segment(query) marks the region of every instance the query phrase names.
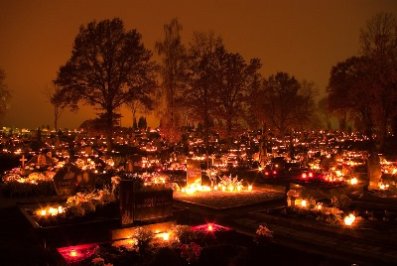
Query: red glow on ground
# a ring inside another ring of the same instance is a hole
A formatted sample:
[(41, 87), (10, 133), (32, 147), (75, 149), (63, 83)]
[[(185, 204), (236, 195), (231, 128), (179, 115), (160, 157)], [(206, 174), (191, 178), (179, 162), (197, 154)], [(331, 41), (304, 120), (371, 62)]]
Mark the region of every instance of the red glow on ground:
[(59, 248), (57, 248), (58, 253), (63, 257), (66, 263), (75, 263), (86, 259), (94, 255), (95, 252), (98, 247), (98, 244), (82, 244), (84, 245), (71, 246)]
[(208, 224), (199, 225), (192, 227), (192, 230), (195, 231), (208, 232), (210, 233), (220, 231), (227, 231), (232, 230), (228, 227), (227, 227), (213, 223), (206, 223)]

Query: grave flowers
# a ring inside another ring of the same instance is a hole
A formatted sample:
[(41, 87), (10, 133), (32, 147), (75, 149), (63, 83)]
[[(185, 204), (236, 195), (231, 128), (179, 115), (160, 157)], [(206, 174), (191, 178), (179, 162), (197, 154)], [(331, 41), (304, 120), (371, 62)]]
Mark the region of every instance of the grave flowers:
[(258, 244), (259, 245), (266, 245), (272, 241), (273, 239), (273, 233), (269, 228), (268, 226), (264, 224), (260, 224), (257, 229), (255, 233), (254, 242)]
[(41, 195), (54, 195), (55, 193), (53, 182), (53, 178), (56, 172), (50, 171), (36, 171), (28, 172), (24, 171), (20, 168), (12, 168), (3, 178), (3, 183), (2, 190), (6, 196), (15, 197), (23, 197)]
[(93, 213), (98, 209), (103, 207), (115, 201), (115, 197), (108, 188), (104, 188), (88, 193), (83, 193), (79, 192), (72, 196), (68, 197), (65, 203), (57, 204), (50, 205), (38, 208), (34, 212), (35, 217), (40, 224), (56, 224), (64, 220), (69, 220), (78, 217), (83, 217), (88, 214)]

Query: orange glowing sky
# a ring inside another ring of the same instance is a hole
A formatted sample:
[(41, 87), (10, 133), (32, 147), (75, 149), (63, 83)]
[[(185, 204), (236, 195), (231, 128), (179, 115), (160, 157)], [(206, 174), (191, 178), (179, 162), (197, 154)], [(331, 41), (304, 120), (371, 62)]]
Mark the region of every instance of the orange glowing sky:
[[(179, 0), (139, 0), (122, 1), (86, 0), (50, 0), (46, 1), (26, 0), (0, 0), (0, 68), (4, 69), (7, 75), (6, 82), (12, 93), (11, 107), (6, 116), (3, 124), (8, 126), (33, 128), (53, 123), (52, 109), (43, 93), (55, 77), (58, 69), (70, 57), (73, 42), (80, 25), (96, 20), (107, 18), (119, 17), (124, 21), (127, 28), (136, 28), (142, 35), (146, 47), (153, 49), (155, 41), (161, 39), (163, 25), (176, 16), (184, 26), (183, 38), (186, 44), (194, 31), (213, 31), (223, 37), (225, 45), (229, 50), (240, 53), (247, 58), (259, 57), (263, 64), (262, 73), (267, 76), (277, 71), (286, 71), (301, 79), (312, 80), (321, 91), (325, 90), (331, 67), (336, 63), (359, 52), (359, 32), (369, 18), (379, 12), (397, 12), (397, 0), (298, 0), (294, 1), (238, 0)], [(88, 107), (82, 107), (78, 113), (64, 112), (59, 123), (60, 127), (75, 128), (85, 119), (94, 117), (94, 111)], [(131, 125), (131, 115), (125, 110), (122, 122), (124, 126)], [(157, 126), (156, 122), (151, 120), (152, 126)]]

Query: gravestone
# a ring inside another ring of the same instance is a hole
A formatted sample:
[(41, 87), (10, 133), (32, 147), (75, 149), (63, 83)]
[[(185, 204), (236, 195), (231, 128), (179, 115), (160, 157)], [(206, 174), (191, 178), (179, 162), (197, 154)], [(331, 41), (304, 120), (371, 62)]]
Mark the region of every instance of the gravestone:
[(75, 194), (77, 191), (78, 183), (78, 179), (82, 179), (82, 172), (78, 167), (74, 165), (69, 163), (59, 170), (54, 177), (54, 181), (55, 189), (58, 195), (63, 196), (67, 196)]
[(130, 159), (128, 159), (125, 166), (125, 170), (128, 172), (133, 172), (134, 166), (133, 161)]
[(123, 179), (120, 183), (120, 207), (121, 225), (126, 226), (131, 225), (137, 222), (152, 222), (162, 220), (169, 218), (172, 214), (173, 191), (167, 188), (161, 189), (157, 188), (143, 187), (140, 182), (132, 179)]
[(187, 184), (188, 185), (196, 183), (201, 183), (202, 173), (201, 169), (201, 165), (200, 161), (199, 161), (188, 159), (187, 162), (187, 176), (186, 180)]
[(84, 171), (79, 175), (77, 175), (77, 191), (85, 191), (89, 192), (95, 189), (95, 182), (93, 174), (92, 176), (88, 171)]
[(119, 188), (120, 208), (121, 224), (124, 225), (130, 225), (134, 223), (134, 216), (133, 218), (134, 212), (134, 185), (135, 181), (133, 180), (123, 180), (123, 178), (120, 182)]
[(176, 161), (182, 164), (186, 162), (187, 158), (186, 159), (186, 155), (180, 154), (179, 153), (176, 157)]
[(25, 163), (27, 160), (24, 155), (23, 155), (21, 159), (20, 158), (22, 170), (23, 169), (25, 168)]
[(382, 173), (381, 169), (380, 160), (379, 156), (375, 153), (372, 153), (368, 158), (367, 162), (369, 185), (368, 189), (371, 190), (378, 190), (379, 188), (379, 183), (381, 180)]
[(44, 154), (40, 154), (35, 158), (34, 158), (36, 161), (36, 166), (43, 167), (47, 166), (51, 164), (52, 164), (52, 159), (50, 158), (46, 158), (48, 157)]
[(93, 155), (93, 151), (92, 146), (85, 146), (83, 150), (84, 150), (85, 154), (89, 155), (89, 156)]
[(134, 221), (144, 222), (148, 222), (165, 219), (172, 216), (172, 211), (173, 193), (172, 189), (150, 189), (148, 190), (139, 190), (134, 192), (135, 208), (134, 217)]

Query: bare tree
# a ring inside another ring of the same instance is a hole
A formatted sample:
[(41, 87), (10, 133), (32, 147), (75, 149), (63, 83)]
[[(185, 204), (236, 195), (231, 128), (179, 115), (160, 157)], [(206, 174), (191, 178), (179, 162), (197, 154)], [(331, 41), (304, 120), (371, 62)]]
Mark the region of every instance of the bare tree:
[(230, 137), (232, 133), (233, 126), (237, 119), (243, 117), (244, 109), (251, 88), (256, 80), (255, 78), (258, 74), (258, 71), (261, 66), (259, 59), (252, 59), (248, 65), (239, 53), (230, 53), (225, 50), (224, 47), (220, 47), (214, 52), (215, 68), (213, 71), (213, 75), (215, 75), (215, 79), (217, 108), (216, 117), (226, 121), (226, 127), (227, 135)]
[(165, 96), (166, 106), (165, 115), (163, 116), (161, 125), (165, 131), (169, 133), (169, 139), (174, 142), (177, 138), (176, 133), (179, 126), (178, 121), (178, 110), (180, 106), (177, 103), (176, 99), (181, 96), (183, 90), (186, 86), (187, 78), (186, 68), (187, 70), (186, 59), (186, 49), (182, 43), (180, 33), (182, 30), (182, 26), (175, 17), (170, 23), (164, 25), (164, 40), (157, 42), (155, 46), (158, 54), (162, 57), (161, 71), (163, 94)]
[(371, 60), (366, 57), (351, 57), (344, 61), (339, 63), (332, 68), (329, 83), (327, 90), (328, 94), (328, 102), (330, 110), (340, 114), (347, 114), (352, 118), (358, 117), (364, 126), (366, 135), (372, 140), (374, 129), (374, 100), (376, 91), (372, 90), (373, 72), (373, 66)]
[(307, 87), (307, 83), (302, 84), (299, 82), (292, 76), (284, 72), (279, 72), (271, 76), (266, 80), (264, 80), (262, 89), (258, 94), (258, 107), (267, 125), (277, 130), (283, 137), (288, 130), (298, 127), (303, 127), (309, 123), (314, 109), (313, 93), (310, 87)]
[(368, 20), (366, 27), (361, 30), (360, 40), (363, 55), (371, 60), (372, 72), (372, 79), (370, 83), (373, 96), (373, 106), (375, 119), (379, 137), (380, 146), (383, 148), (387, 134), (388, 128), (391, 124), (392, 118), (397, 116), (397, 28), (397, 17), (390, 13), (380, 13)]
[(53, 116), (54, 122), (53, 120), (55, 130), (58, 130), (58, 123), (62, 113), (63, 109), (62, 103), (60, 102), (58, 103), (54, 97), (54, 95), (56, 95), (58, 93), (59, 89), (57, 86), (53, 85), (52, 86), (48, 86), (44, 91), (43, 93), (45, 97), (51, 104), (53, 108)]
[(212, 123), (213, 123), (214, 114), (216, 111), (216, 76), (214, 75), (216, 67), (215, 52), (217, 49), (223, 46), (222, 39), (211, 33), (207, 34), (203, 33), (195, 33), (188, 52), (189, 76), (188, 85), (185, 89), (183, 95), (179, 100), (188, 109), (191, 119), (202, 124), (205, 132), (206, 138), (208, 138), (208, 133)]
[(113, 122), (116, 115), (115, 111), (123, 105), (135, 99), (151, 99), (147, 97), (155, 87), (155, 64), (151, 61), (152, 53), (145, 48), (141, 40), (141, 35), (135, 30), (125, 30), (122, 20), (116, 19), (93, 22), (81, 27), (75, 41), (71, 57), (65, 65), (61, 67), (54, 83), (59, 86), (59, 90), (53, 98), (56, 103), (60, 102), (74, 109), (78, 108), (78, 102), (83, 101), (103, 111), (102, 115), (106, 120), (109, 151), (112, 144)]

